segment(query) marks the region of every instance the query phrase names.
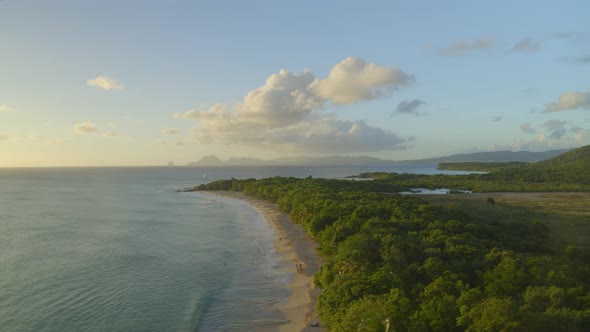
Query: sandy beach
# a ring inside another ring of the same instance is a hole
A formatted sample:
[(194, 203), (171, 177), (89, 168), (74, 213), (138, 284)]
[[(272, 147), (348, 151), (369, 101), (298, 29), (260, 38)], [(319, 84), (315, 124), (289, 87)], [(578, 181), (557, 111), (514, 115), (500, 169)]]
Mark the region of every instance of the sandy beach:
[[(259, 211), (273, 229), (275, 235), (274, 246), (284, 262), (290, 262), (288, 271), (293, 273), (293, 277), (290, 283), (286, 286), (291, 293), (285, 303), (280, 305), (277, 309), (284, 316), (286, 323), (279, 326), (277, 330), (281, 332), (308, 331), (327, 331), (320, 327), (311, 327), (310, 325), (317, 323), (321, 324), (316, 311), (316, 303), (321, 290), (313, 285), (312, 279), (314, 274), (318, 271), (322, 262), (316, 250), (318, 245), (306, 232), (301, 225), (292, 223), (288, 215), (279, 211), (278, 206), (272, 203), (247, 196), (239, 192), (222, 191), (208, 192), (201, 193), (246, 201)], [(303, 264), (303, 271), (298, 271), (297, 264)]]

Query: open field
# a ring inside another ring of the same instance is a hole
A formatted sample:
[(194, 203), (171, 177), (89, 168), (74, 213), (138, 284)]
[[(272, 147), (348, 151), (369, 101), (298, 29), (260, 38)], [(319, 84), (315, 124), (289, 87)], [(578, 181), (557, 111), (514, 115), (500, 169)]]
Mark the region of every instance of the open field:
[[(461, 210), (474, 221), (486, 222), (493, 222), (498, 221), (503, 223), (520, 222), (528, 223), (536, 219), (541, 221), (549, 227), (553, 246), (557, 249), (572, 244), (578, 247), (590, 247), (590, 193), (482, 193), (480, 194), (456, 195), (416, 195), (433, 204)], [(494, 198), (495, 202), (493, 206), (486, 202), (488, 197)]]

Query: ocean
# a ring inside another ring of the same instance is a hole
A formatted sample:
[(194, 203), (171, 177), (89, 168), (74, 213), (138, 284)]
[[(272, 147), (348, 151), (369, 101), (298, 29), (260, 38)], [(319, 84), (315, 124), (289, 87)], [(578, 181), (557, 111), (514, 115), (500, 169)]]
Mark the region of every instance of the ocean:
[(388, 171), (433, 174), (438, 172), (431, 167), (393, 166), (368, 167), (228, 167), (210, 168), (186, 167), (73, 168), (42, 168), (0, 169), (0, 331), (251, 331), (263, 326), (276, 325), (276, 305), (285, 301), (288, 295), (285, 286), (290, 277), (273, 246), (273, 231), (257, 211), (245, 202), (198, 193), (179, 193), (178, 189), (226, 178), (259, 178), (272, 176), (319, 177), (341, 177), (368, 171)]

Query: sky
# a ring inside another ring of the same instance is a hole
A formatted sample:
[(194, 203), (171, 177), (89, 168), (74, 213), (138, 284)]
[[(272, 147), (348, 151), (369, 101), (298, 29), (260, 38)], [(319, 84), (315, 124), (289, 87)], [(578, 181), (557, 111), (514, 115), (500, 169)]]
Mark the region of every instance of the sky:
[(273, 0), (228, 1), (148, 0), (4, 0), (0, 2), (0, 167), (165, 165), (171, 160), (179, 166), (213, 153), (220, 158), (251, 157), (266, 159), (289, 156), (363, 155), (396, 160), (418, 159), (468, 152), (511, 150), (541, 151), (590, 145), (590, 28), (587, 17), (589, 1), (361, 1)]

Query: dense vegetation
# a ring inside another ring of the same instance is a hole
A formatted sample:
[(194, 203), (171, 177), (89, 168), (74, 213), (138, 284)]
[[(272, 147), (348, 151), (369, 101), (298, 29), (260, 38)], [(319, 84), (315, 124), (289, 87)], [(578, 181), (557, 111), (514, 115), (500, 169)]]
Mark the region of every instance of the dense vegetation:
[(374, 173), (361, 174), (361, 177), (372, 177), (378, 181), (396, 188), (402, 188), (423, 187), (432, 189), (439, 188), (446, 188), (458, 190), (470, 190), (476, 192), (510, 191), (517, 192), (548, 191), (590, 191), (590, 145), (581, 148), (575, 149), (558, 156), (542, 162), (525, 164), (519, 163), (509, 163), (513, 166), (500, 166), (495, 163), (462, 163), (463, 166), (475, 165), (473, 169), (456, 167), (457, 170), (485, 170), (491, 172), (486, 174), (456, 175), (458, 176), (440, 175), (430, 176), (426, 175)]
[(389, 331), (590, 331), (590, 257), (584, 247), (552, 245), (548, 227), (541, 221), (534, 219), (507, 224), (498, 219), (486, 222), (475, 221), (460, 210), (433, 206), (417, 198), (381, 193), (394, 191), (411, 182), (429, 179), (444, 182), (445, 177), (410, 175), (388, 175), (378, 181), (351, 181), (316, 179), (278, 178), (218, 181), (196, 188), (200, 190), (237, 190), (254, 197), (276, 202), (280, 209), (290, 214), (293, 222), (300, 223), (318, 242), (325, 262), (313, 281), (324, 290), (318, 301), (318, 311), (324, 323), (333, 331), (385, 331), (389, 325)]
[(325, 324), (334, 331), (494, 331), (590, 331), (590, 256), (586, 242), (555, 243), (553, 233), (558, 222), (546, 224), (536, 217), (540, 215), (524, 211), (514, 218), (514, 210), (504, 209), (504, 214), (488, 213), (491, 217), (450, 206), (433, 206), (420, 199), (391, 193), (416, 187), (463, 189), (478, 191), (590, 191), (590, 145), (542, 162), (531, 164), (496, 165), (487, 169), (490, 173), (459, 176), (371, 173), (360, 175), (376, 179), (372, 181), (346, 181), (319, 179), (279, 178), (219, 181), (198, 187), (199, 190), (237, 190), (254, 197), (275, 202), (318, 241), (325, 262), (314, 281), (324, 290), (318, 302), (318, 311)]
[(524, 162), (448, 162), (444, 163), (439, 163), (436, 169), (443, 170), (464, 171), (485, 172), (489, 172), (496, 171), (500, 169), (522, 167), (528, 164)]

